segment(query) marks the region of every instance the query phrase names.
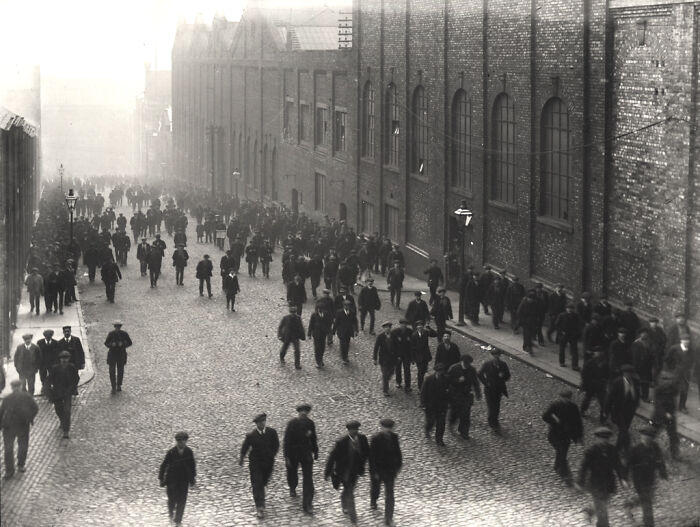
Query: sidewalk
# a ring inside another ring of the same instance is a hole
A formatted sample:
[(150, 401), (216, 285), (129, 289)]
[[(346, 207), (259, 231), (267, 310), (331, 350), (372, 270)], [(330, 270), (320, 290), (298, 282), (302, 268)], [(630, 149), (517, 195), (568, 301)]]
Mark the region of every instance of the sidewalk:
[[(41, 300), (40, 315), (31, 314), (28, 295), (25, 288), (22, 292), (21, 302), (18, 310), (17, 327), (13, 331), (9, 362), (4, 363), (6, 378), (6, 387), (0, 395), (1, 398), (10, 393), (10, 381), (19, 378), (12, 359), (16, 348), (23, 342), (22, 335), (28, 333), (34, 334), (31, 342), (35, 343), (43, 338), (43, 331), (51, 328), (54, 332), (53, 338), (59, 340), (63, 335), (62, 327), (66, 325), (72, 326), (72, 335), (80, 338), (85, 354), (85, 368), (79, 372), (80, 376), (79, 387), (93, 379), (94, 372), (85, 324), (83, 320), (79, 295), (76, 288), (77, 301), (68, 307), (64, 307), (64, 315), (46, 313), (42, 296)], [(36, 376), (35, 397), (41, 392), (41, 383), (38, 372)]]
[[(503, 324), (499, 330), (493, 328), (491, 317), (480, 313), (480, 326), (474, 326), (468, 319), (465, 326), (456, 326), (459, 301), (459, 293), (448, 289), (447, 294), (451, 301), (455, 318), (448, 326), (452, 330), (483, 344), (496, 347), (515, 359), (528, 364), (542, 371), (547, 375), (565, 382), (578, 389), (580, 382), (580, 374), (569, 367), (563, 368), (558, 365), (558, 345), (549, 343), (544, 347), (534, 347), (534, 357), (522, 351), (522, 334), (513, 335), (509, 323)], [(700, 401), (698, 397), (697, 384), (692, 382), (688, 398), (688, 414), (677, 413), (678, 434), (700, 445)], [(424, 292), (424, 300), (428, 301), (428, 290), (426, 282), (410, 276), (406, 276), (402, 293), (402, 302), (404, 311), (413, 297), (413, 292), (420, 290)], [(645, 419), (650, 419), (653, 411), (653, 405), (642, 402), (636, 414)], [(379, 274), (375, 279), (375, 284), (379, 290), (386, 291), (386, 282)]]

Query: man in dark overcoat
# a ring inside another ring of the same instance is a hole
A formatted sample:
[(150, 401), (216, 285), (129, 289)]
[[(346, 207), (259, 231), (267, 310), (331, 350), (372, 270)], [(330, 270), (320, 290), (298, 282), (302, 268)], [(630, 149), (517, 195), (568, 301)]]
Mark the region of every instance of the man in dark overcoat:
[(379, 497), (381, 484), (384, 483), (385, 497), (385, 503), (384, 524), (388, 526), (394, 526), (393, 517), (395, 501), (394, 492), (395, 479), (402, 466), (402, 454), (398, 436), (393, 430), (396, 423), (391, 419), (382, 419), (380, 423), (381, 431), (371, 437), (370, 441), (369, 462), (371, 482), (370, 497), (370, 505), (371, 509), (377, 509), (377, 501)]
[(411, 337), (411, 353), (412, 361), (417, 365), (417, 383), (419, 391), (422, 389), (423, 383), (429, 364), (432, 359), (429, 343), (429, 337), (437, 337), (437, 333), (428, 324), (427, 328), (423, 320), (418, 320), (416, 323), (416, 328)]
[(377, 311), (381, 308), (381, 304), (376, 287), (374, 285), (374, 279), (369, 277), (365, 286), (360, 291), (358, 298), (358, 305), (360, 313), (360, 327), (363, 332), (365, 328), (365, 322), (367, 314), (369, 314), (370, 323), (369, 324), (369, 335), (375, 335), (375, 311)]
[(287, 285), (287, 302), (296, 306), (296, 312), (300, 317), (302, 314), (303, 304), (307, 301), (307, 296), (304, 283), (300, 274), (294, 276), (294, 280)]
[(155, 246), (155, 241), (152, 249), (147, 256), (147, 262), (149, 271), (150, 283), (151, 288), (157, 287), (157, 282), (161, 272), (163, 255), (163, 251), (160, 246)]
[(257, 517), (260, 519), (264, 518), (265, 506), (265, 488), (272, 474), (274, 463), (274, 459), (279, 449), (279, 438), (276, 430), (271, 427), (266, 427), (267, 414), (263, 413), (256, 416), (253, 421), (256, 427), (246, 435), (240, 451), (239, 465), (243, 466), (245, 456), (250, 452), (249, 459), (249, 466), (250, 476)]
[(427, 439), (431, 438), (432, 429), (435, 428), (435, 437), (437, 445), (441, 446), (445, 445), (443, 439), (445, 428), (447, 411), (449, 403), (449, 380), (446, 375), (446, 369), (443, 363), (436, 362), (434, 368), (434, 373), (429, 375), (425, 378), (421, 392), (421, 401), (425, 414), (425, 435)]
[(184, 269), (187, 265), (187, 263), (189, 256), (185, 249), (183, 244), (176, 244), (176, 249), (172, 255), (173, 265), (176, 271), (175, 276), (177, 285), (183, 285), (184, 273)]
[(458, 430), (462, 438), (469, 439), (469, 433), (471, 421), (471, 410), (474, 402), (474, 398), (481, 401), (481, 389), (476, 370), (472, 365), (473, 359), (471, 355), (466, 353), (461, 355), (460, 361), (450, 367), (447, 371), (447, 375), (450, 385), (450, 401), (451, 411), (449, 421), (451, 427), (458, 422)]
[(22, 382), (14, 379), (10, 384), (13, 391), (5, 397), (0, 405), (0, 425), (2, 429), (4, 446), (5, 480), (13, 477), (15, 471), (14, 454), (14, 443), (16, 438), (18, 444), (17, 465), (19, 471), (24, 473), (29, 443), (30, 427), (38, 412), (38, 407), (32, 395), (23, 390)]
[(336, 312), (331, 332), (339, 337), (341, 358), (344, 365), (350, 364), (348, 356), (349, 351), (350, 339), (358, 335), (358, 323), (356, 313), (352, 308), (352, 303), (348, 300), (343, 300), (343, 308)]
[(63, 328), (64, 337), (58, 341), (58, 351), (68, 351), (70, 354), (70, 361), (79, 371), (85, 368), (85, 355), (80, 338), (72, 335), (71, 332), (71, 326), (64, 326)]
[(27, 333), (22, 336), (23, 343), (18, 345), (15, 351), (13, 358), (14, 365), (19, 377), (23, 391), (28, 391), (30, 395), (34, 395), (36, 374), (39, 369), (40, 363), (40, 350), (37, 345), (32, 343), (33, 334)]
[(60, 424), (63, 431), (63, 438), (69, 439), (69, 434), (71, 419), (72, 395), (77, 392), (77, 387), (79, 380), (79, 376), (77, 368), (70, 362), (71, 356), (70, 351), (64, 350), (59, 353), (59, 364), (53, 366), (49, 374), (47, 381), (50, 393), (50, 397), (54, 405), (55, 411), (60, 421)]
[(42, 395), (46, 395), (46, 381), (51, 367), (59, 362), (58, 356), (59, 350), (57, 341), (53, 338), (54, 332), (52, 329), (48, 329), (43, 332), (44, 339), (38, 340), (37, 345), (40, 350), (39, 374), (42, 385), (41, 392)]
[(196, 277), (199, 281), (199, 292), (200, 296), (203, 296), (203, 292), (204, 284), (206, 283), (208, 295), (209, 298), (212, 298), (211, 287), (211, 279), (213, 271), (213, 265), (208, 254), (205, 254), (202, 260), (199, 261), (196, 268)]
[(240, 292), (240, 288), (236, 270), (231, 267), (229, 270), (227, 275), (223, 277), (223, 288), (226, 295), (227, 311), (230, 308), (232, 312), (236, 312), (235, 307), (236, 295)]
[(404, 389), (406, 393), (411, 393), (411, 339), (412, 331), (406, 318), (401, 318), (399, 322), (399, 327), (392, 329), (392, 347), (395, 352), (397, 358), (397, 362), (395, 366), (396, 382), (397, 388), (402, 388), (402, 379), (404, 382)]
[(142, 238), (141, 242), (137, 248), (137, 258), (140, 263), (140, 268), (141, 276), (146, 276), (146, 274), (148, 263), (148, 256), (151, 251), (151, 246), (146, 242), (147, 238)]
[(119, 320), (115, 320), (113, 324), (114, 328), (107, 336), (104, 344), (108, 349), (107, 360), (111, 385), (111, 393), (121, 392), (124, 373), (124, 367), (127, 362), (127, 348), (131, 346), (132, 342), (128, 333), (122, 329), (123, 323)]
[(290, 496), (297, 497), (296, 488), (298, 484), (298, 469), (301, 464), (303, 481), (303, 492), (302, 503), (304, 512), (312, 514), (312, 503), (314, 494), (313, 471), (313, 461), (318, 459), (318, 449), (316, 431), (314, 422), (308, 417), (312, 407), (308, 404), (300, 404), (295, 408), (299, 415), (289, 421), (285, 430), (283, 452), (285, 460)]
[(177, 526), (181, 525), (188, 494), (189, 487), (194, 486), (196, 482), (196, 464), (193, 452), (187, 445), (188, 436), (187, 432), (179, 432), (175, 435), (176, 445), (167, 452), (159, 470), (160, 487), (166, 487), (168, 502), (168, 510), (170, 519), (174, 521)]
[(483, 363), (478, 373), (478, 377), (484, 386), (484, 390), (488, 411), (488, 424), (496, 433), (500, 433), (500, 427), (499, 420), (501, 399), (502, 395), (508, 397), (507, 384), (510, 378), (510, 372), (508, 366), (500, 357), (502, 353), (500, 349), (495, 348), (490, 351), (494, 358)]
[[(627, 461), (628, 472), (637, 495), (637, 502), (641, 505), (644, 527), (654, 527), (653, 505), (657, 473), (663, 479), (668, 480), (668, 475), (661, 448), (655, 440), (656, 431), (653, 427), (647, 426), (640, 430), (641, 443), (636, 444), (630, 449)], [(630, 507), (637, 503), (630, 502)]]
[(313, 338), (314, 353), (317, 369), (324, 366), (323, 358), (325, 353), (327, 338), (331, 331), (331, 326), (333, 321), (331, 313), (321, 307), (318, 302), (315, 309), (310, 318), (308, 329), (308, 336)]
[[(415, 298), (409, 302), (405, 315), (406, 318), (413, 329), (415, 329), (415, 324), (417, 320), (429, 320), (430, 316), (428, 304), (422, 299), (422, 291), (415, 291), (414, 294)], [(437, 298), (437, 293), (434, 297)]]
[(583, 438), (583, 424), (578, 407), (572, 400), (572, 391), (567, 389), (561, 392), (558, 400), (552, 403), (542, 415), (542, 419), (549, 425), (548, 440), (555, 451), (555, 459), (554, 468), (557, 473), (564, 481), (567, 486), (572, 486), (573, 481), (567, 458), (568, 453), (571, 443), (580, 443)]
[(382, 333), (376, 336), (373, 353), (373, 360), (375, 365), (379, 364), (381, 369), (382, 377), (382, 388), (385, 396), (389, 396), (389, 382), (395, 371), (398, 360), (397, 353), (392, 335), (392, 323), (387, 321), (382, 324)]
[(638, 378), (634, 372), (634, 367), (630, 364), (624, 364), (621, 368), (622, 375), (616, 378), (611, 382), (606, 404), (606, 413), (617, 427), (618, 431), (616, 446), (621, 452), (626, 452), (629, 447), (630, 441), (629, 430), (630, 426), (640, 402), (641, 388)]
[(105, 285), (105, 292), (107, 300), (111, 303), (114, 303), (116, 284), (122, 277), (121, 272), (118, 265), (110, 258), (102, 264), (101, 273), (101, 279)]
[(284, 363), (286, 354), (290, 344), (293, 345), (295, 366), (296, 369), (301, 369), (300, 360), (300, 340), (305, 340), (306, 336), (301, 318), (297, 313), (297, 309), (296, 304), (289, 303), (289, 313), (282, 318), (278, 327), (278, 338), (282, 343), (279, 354), (280, 356), (280, 362)]

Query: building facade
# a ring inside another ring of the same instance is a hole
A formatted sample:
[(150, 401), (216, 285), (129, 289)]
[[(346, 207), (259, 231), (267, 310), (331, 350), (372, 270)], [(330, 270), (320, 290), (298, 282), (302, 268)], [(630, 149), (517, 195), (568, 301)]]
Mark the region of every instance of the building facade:
[[(563, 283), (576, 294), (586, 289), (618, 303), (632, 299), (640, 312), (668, 318), (679, 309), (700, 323), (697, 298), (700, 249), (696, 214), (698, 25), (699, 1), (645, 0), (354, 0), (351, 49), (304, 50), (298, 43), (310, 34), (321, 35), (323, 23), (308, 31), (299, 19), (282, 24), (277, 14), (252, 4), (232, 32), (231, 46), (222, 53), (230, 68), (230, 87), (222, 85), (219, 103), (193, 76), (180, 84), (181, 95), (193, 98), (195, 130), (184, 119), (181, 137), (196, 134), (195, 150), (184, 149), (177, 155), (195, 156), (206, 148), (205, 125), (220, 114), (225, 167), (243, 174), (237, 191), (251, 199), (277, 199), (308, 214), (345, 217), (360, 232), (385, 234), (405, 247), (408, 269), (419, 275), (429, 258), (458, 253), (465, 236), (465, 261), (480, 267), (488, 263), (531, 282)], [(463, 231), (454, 212), (464, 199), (474, 215), (470, 228)], [(183, 180), (204, 182), (207, 164), (199, 160), (200, 171), (179, 172)], [(203, 77), (216, 80), (215, 68)]]

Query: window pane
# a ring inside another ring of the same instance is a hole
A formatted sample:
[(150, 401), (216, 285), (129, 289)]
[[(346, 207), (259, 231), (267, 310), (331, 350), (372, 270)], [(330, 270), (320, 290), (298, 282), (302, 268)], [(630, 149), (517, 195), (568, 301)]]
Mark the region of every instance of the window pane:
[(541, 182), (543, 194), (541, 202), (541, 214), (564, 220), (569, 220), (568, 207), (570, 193), (569, 144), (568, 111), (563, 102), (557, 98), (552, 98), (545, 106), (542, 116), (542, 137)]

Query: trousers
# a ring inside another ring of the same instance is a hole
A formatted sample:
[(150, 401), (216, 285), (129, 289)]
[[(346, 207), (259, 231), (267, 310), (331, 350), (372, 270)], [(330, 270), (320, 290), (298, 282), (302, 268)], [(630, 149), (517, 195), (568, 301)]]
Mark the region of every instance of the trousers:
[(265, 488), (272, 474), (273, 466), (262, 466), (255, 464), (250, 464), (249, 466), (251, 483), (255, 505), (257, 508), (265, 507)]
[(26, 460), (28, 450), (29, 438), (29, 426), (25, 427), (17, 428), (11, 427), (3, 428), (4, 454), (5, 467), (6, 475), (11, 475), (15, 473), (14, 456), (14, 441), (17, 440), (18, 447), (17, 456), (17, 466), (24, 467)]
[(392, 472), (378, 470), (371, 478), (370, 498), (372, 504), (376, 504), (376, 502), (379, 497), (381, 484), (384, 483), (385, 499), (385, 523), (389, 523), (393, 518), (395, 503), (394, 491), (395, 483), (395, 474)]
[(208, 278), (200, 278), (199, 281), (199, 290), (200, 296), (203, 295), (204, 284), (206, 281), (207, 292), (210, 297), (212, 296), (211, 289), (211, 280), (208, 276)]
[(427, 436), (431, 433), (433, 428), (435, 428), (435, 435), (436, 441), (441, 442), (444, 436), (447, 409), (442, 407), (438, 408), (426, 408), (425, 411), (426, 416), (425, 431)]
[(486, 388), (485, 391), (485, 397), (487, 405), (488, 423), (491, 428), (498, 428), (499, 426), (500, 405), (502, 393)]
[[(402, 384), (402, 380), (405, 381), (405, 387), (407, 390), (411, 388), (411, 363), (410, 354), (401, 354), (395, 368), (396, 377), (396, 381), (398, 385)], [(403, 371), (403, 380), (402, 377), (402, 369)]]
[(109, 363), (109, 373), (111, 385), (112, 388), (121, 387), (122, 385), (124, 373), (124, 368), (125, 364), (121, 361), (113, 361)]
[(283, 360), (286, 355), (288, 349), (290, 345), (293, 345), (295, 366), (300, 366), (300, 347), (298, 338), (293, 340), (288, 340), (284, 341), (281, 347), (280, 352), (280, 359)]
[(178, 284), (182, 285), (184, 277), (184, 267), (181, 267), (177, 266), (176, 269), (176, 276), (175, 274), (176, 280), (176, 284)]
[(60, 399), (54, 401), (54, 408), (57, 415), (59, 419), (61, 428), (64, 432), (68, 432), (70, 429), (71, 420), (72, 400), (72, 395), (68, 395)]
[(449, 421), (451, 426), (458, 421), (458, 431), (462, 437), (468, 437), (471, 423), (471, 411), (473, 404), (474, 396), (471, 392), (465, 395), (456, 395), (451, 398), (451, 411)]
[(34, 394), (35, 388), (35, 382), (36, 372), (31, 374), (25, 373), (19, 375), (19, 379), (22, 384), (22, 389), (32, 395)]
[(40, 307), (40, 301), (41, 295), (37, 294), (33, 294), (31, 293), (29, 294), (30, 302), (30, 313), (35, 311), (38, 316)]
[(314, 337), (313, 341), (314, 349), (315, 360), (318, 365), (322, 365), (326, 347), (327, 341), (327, 335), (321, 333), (318, 337)]
[(394, 364), (385, 364), (381, 366), (382, 380), (382, 387), (384, 394), (389, 393), (389, 382), (392, 376), (394, 375), (396, 367)]
[(302, 503), (305, 508), (310, 507), (312, 503), (315, 490), (313, 482), (313, 463), (311, 454), (302, 458), (290, 458), (286, 468), (287, 476), (287, 480), (290, 490), (295, 490), (298, 484), (298, 469), (300, 464), (302, 471), (302, 480), (303, 492)]
[(375, 310), (371, 309), (366, 310), (361, 308), (360, 313), (360, 319), (361, 329), (364, 330), (366, 318), (367, 314), (369, 314), (370, 325), (369, 326), (369, 332), (374, 334), (375, 324)]
[(174, 486), (168, 486), (166, 490), (168, 502), (168, 511), (170, 515), (176, 523), (181, 523), (183, 518), (186, 503), (188, 494), (188, 484), (187, 483)]
[(353, 524), (357, 523), (357, 516), (355, 504), (354, 493), (355, 487), (358, 479), (356, 475), (351, 475), (342, 481), (343, 489), (341, 493), (341, 504), (343, 511), (347, 511), (350, 520)]

